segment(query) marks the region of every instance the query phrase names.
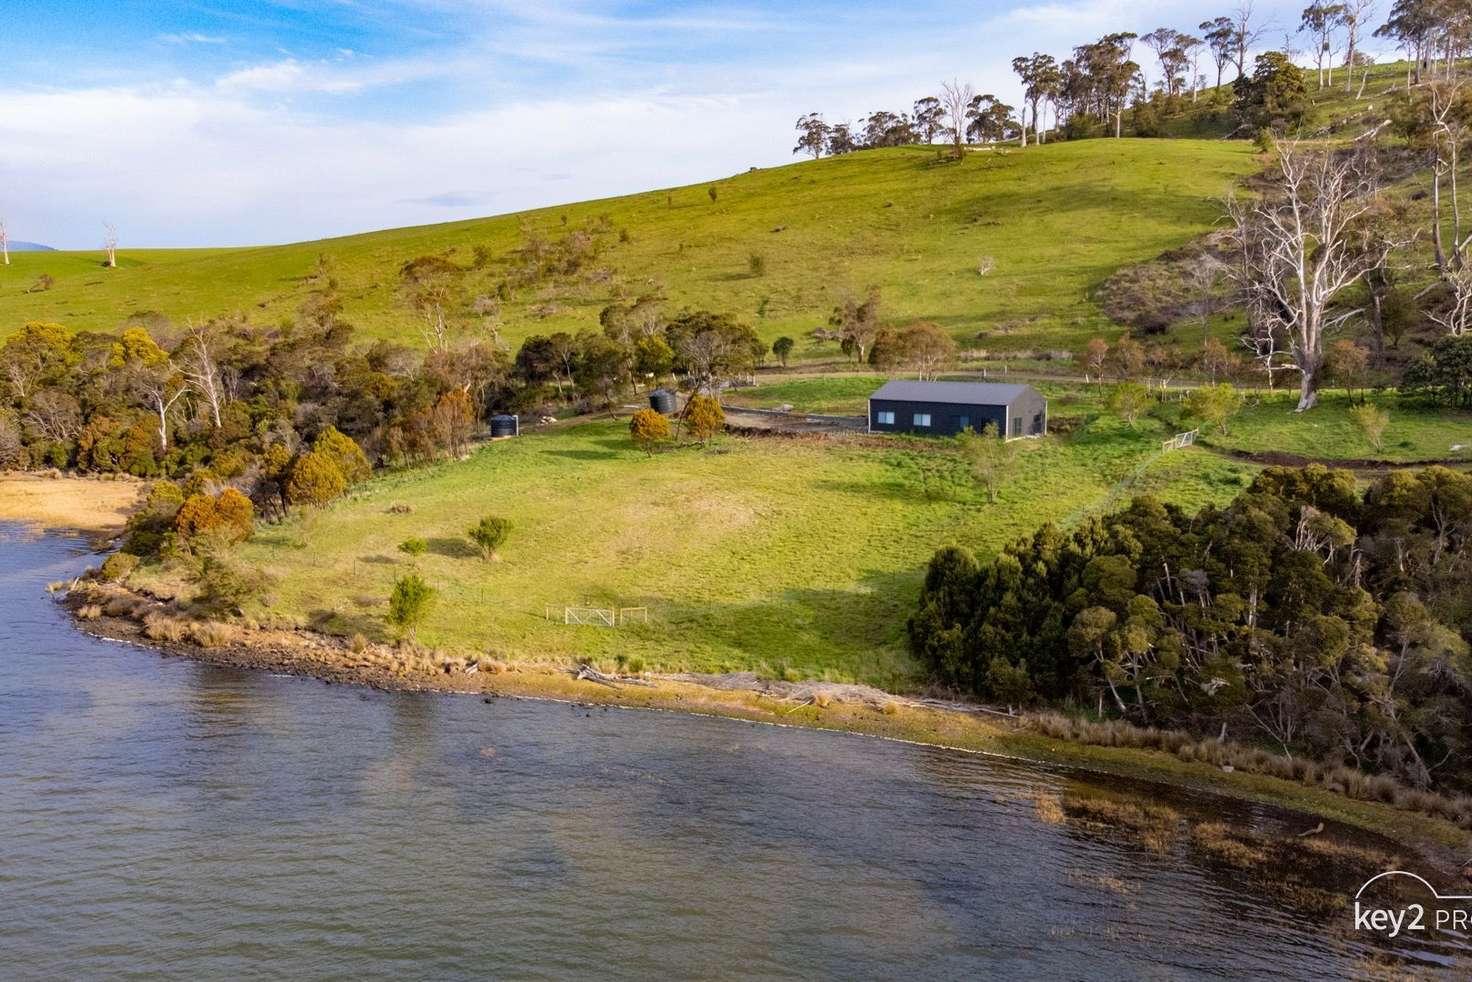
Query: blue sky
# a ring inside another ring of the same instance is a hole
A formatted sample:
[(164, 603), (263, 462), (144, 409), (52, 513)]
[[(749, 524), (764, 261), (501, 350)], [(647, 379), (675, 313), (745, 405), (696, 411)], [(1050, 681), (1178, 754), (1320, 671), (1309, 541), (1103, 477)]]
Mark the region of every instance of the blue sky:
[[(791, 160), (792, 120), (807, 110), (822, 110), (831, 120), (854, 119), (878, 107), (901, 109), (953, 76), (1013, 103), (1019, 101), (1009, 59), (1037, 49), (1061, 54), (1112, 29), (1187, 28), (1234, 5), (1178, 2), (963, 3), (769, 2), (689, 3), (558, 0), (522, 4), (483, 0), (109, 0), (0, 0), (0, 57), (7, 88), (0, 117), (0, 213), (13, 237), (80, 249), (97, 245), (104, 221), (116, 224), (123, 245), (172, 246), (278, 242), (476, 216), (709, 179)], [(1274, 44), (1295, 23), (1302, 0), (1256, 0)]]

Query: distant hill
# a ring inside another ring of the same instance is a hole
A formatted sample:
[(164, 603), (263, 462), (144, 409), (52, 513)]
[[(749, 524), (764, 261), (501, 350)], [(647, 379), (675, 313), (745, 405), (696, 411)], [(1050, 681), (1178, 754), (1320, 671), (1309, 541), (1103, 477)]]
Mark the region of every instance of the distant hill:
[[(423, 344), (423, 317), (405, 305), (402, 269), (412, 259), (461, 271), (456, 317), (477, 325), (489, 308), (502, 340), (514, 347), (527, 335), (598, 330), (601, 309), (647, 293), (661, 292), (671, 313), (688, 307), (733, 313), (769, 342), (784, 334), (800, 341), (846, 297), (879, 286), (884, 319), (900, 323), (923, 319), (942, 325), (967, 348), (1051, 350), (1076, 347), (1094, 333), (1117, 329), (1091, 297), (1091, 290), (1121, 267), (1149, 260), (1212, 229), (1222, 215), (1222, 199), (1240, 179), (1263, 166), (1246, 141), (1097, 139), (1029, 147), (978, 147), (957, 164), (941, 147), (898, 147), (760, 169), (701, 184), (496, 217), (287, 245), (221, 249), (119, 250), (119, 269), (104, 270), (100, 251), (18, 254), (0, 272), (0, 338), (31, 320), (56, 321), (74, 329), (113, 330), (138, 312), (158, 312), (175, 321), (239, 313), (271, 325), (293, 316), (312, 288), (308, 279), (321, 255), (339, 287), (343, 317), (367, 337)], [(552, 245), (575, 232), (596, 238), (595, 255), (530, 285), (516, 273), (527, 264), (526, 234)], [(30, 289), (43, 272), (54, 284), (44, 292)]]
[(8, 247), (11, 252), (54, 252), (58, 250), (43, 244), (25, 241), (12, 240), (8, 242)]

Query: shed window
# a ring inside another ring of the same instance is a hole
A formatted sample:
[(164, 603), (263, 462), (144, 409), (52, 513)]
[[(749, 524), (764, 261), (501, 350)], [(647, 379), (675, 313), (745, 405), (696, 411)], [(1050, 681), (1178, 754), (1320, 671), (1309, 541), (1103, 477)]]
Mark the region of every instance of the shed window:
[(925, 427), (927, 428), (931, 426), (931, 415), (927, 413), (915, 413), (913, 416), (913, 425), (917, 427)]
[(1014, 437), (1018, 437), (1022, 435), (1023, 420), (1021, 417), (1015, 417), (1012, 422), (1012, 434)]
[(876, 416), (876, 421), (878, 425), (894, 425), (895, 421), (895, 413), (892, 411), (879, 411)]
[(953, 418), (953, 429), (959, 433), (969, 429), (971, 425), (971, 421), (969, 416), (958, 416)]

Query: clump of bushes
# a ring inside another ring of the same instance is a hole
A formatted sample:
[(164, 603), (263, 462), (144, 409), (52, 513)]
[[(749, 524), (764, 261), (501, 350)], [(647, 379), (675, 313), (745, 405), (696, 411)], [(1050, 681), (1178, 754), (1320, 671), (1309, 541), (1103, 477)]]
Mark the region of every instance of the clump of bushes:
[(119, 582), (124, 580), (135, 571), (139, 564), (138, 557), (129, 553), (117, 552), (107, 557), (102, 564), (99, 571), (99, 577), (105, 582)]

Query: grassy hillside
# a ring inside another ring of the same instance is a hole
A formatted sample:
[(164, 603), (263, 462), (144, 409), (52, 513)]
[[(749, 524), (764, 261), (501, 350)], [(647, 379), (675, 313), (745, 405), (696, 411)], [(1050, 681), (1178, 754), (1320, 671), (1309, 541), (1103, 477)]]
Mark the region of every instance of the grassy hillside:
[[(413, 535), (428, 540), (430, 553), (414, 562), (443, 595), (420, 639), (449, 649), (525, 657), (637, 658), (650, 669), (757, 670), (900, 685), (912, 672), (902, 639), (925, 563), (937, 547), (955, 541), (987, 554), (1046, 520), (1071, 522), (1112, 503), (1127, 489), (1149, 489), (1188, 506), (1228, 498), (1245, 484), (1254, 468), (1200, 451), (1161, 456), (1153, 423), (1135, 432), (1112, 420), (1098, 420), (1071, 437), (1022, 442), (1019, 468), (997, 504), (987, 504), (948, 442), (891, 438), (873, 446), (776, 438), (725, 438), (707, 448), (691, 446), (648, 457), (631, 446), (624, 422), (585, 424), (485, 446), (466, 461), (378, 477), (353, 497), (307, 519), (261, 530), (241, 555), (275, 575), (270, 609), (336, 632), (384, 637), (383, 616), (392, 582), (412, 566), (397, 545)], [(610, 629), (546, 621), (544, 606), (648, 606), (650, 624)], [(515, 527), (498, 563), (486, 563), (465, 543), (464, 530), (484, 513), (509, 517)]]
[[(751, 172), (713, 183), (492, 218), (275, 247), (120, 252), (120, 269), (103, 269), (97, 253), (18, 254), (0, 272), (0, 336), (29, 319), (54, 320), (76, 329), (112, 330), (130, 314), (156, 310), (176, 321), (240, 311), (260, 321), (289, 317), (307, 292), (304, 280), (320, 255), (327, 256), (345, 301), (345, 317), (369, 335), (418, 342), (419, 323), (400, 298), (398, 269), (407, 259), (441, 253), (469, 268), (477, 245), (489, 250), (490, 262), (465, 276), (464, 319), (475, 294), (494, 294), (525, 226), (553, 239), (607, 216), (600, 257), (582, 275), (519, 290), (499, 311), (499, 329), (513, 345), (528, 334), (595, 326), (599, 310), (614, 299), (662, 288), (673, 306), (696, 305), (733, 312), (751, 321), (764, 336), (797, 335), (822, 322), (838, 297), (876, 283), (883, 287), (887, 318), (933, 318), (967, 341), (989, 347), (1073, 346), (1104, 324), (1088, 292), (1112, 271), (1181, 244), (1218, 221), (1221, 198), (1237, 179), (1260, 167), (1249, 146), (1241, 142), (1124, 139), (976, 150), (960, 163), (945, 161), (934, 147), (875, 151)], [(44, 272), (56, 282), (45, 292), (27, 292)], [(983, 278), (976, 269), (983, 256), (995, 259), (995, 269)], [(763, 257), (765, 274), (751, 273), (751, 255)]]

